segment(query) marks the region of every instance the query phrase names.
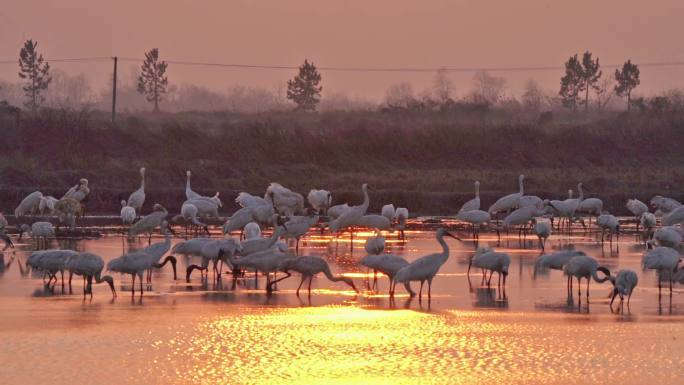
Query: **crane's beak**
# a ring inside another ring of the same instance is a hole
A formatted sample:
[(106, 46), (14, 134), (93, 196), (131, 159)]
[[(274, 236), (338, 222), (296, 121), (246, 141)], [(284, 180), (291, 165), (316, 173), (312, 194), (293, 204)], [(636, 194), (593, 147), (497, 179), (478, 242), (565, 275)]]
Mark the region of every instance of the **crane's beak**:
[(462, 241), (462, 239), (455, 235), (450, 232), (447, 231), (446, 234), (447, 235), (457, 240)]

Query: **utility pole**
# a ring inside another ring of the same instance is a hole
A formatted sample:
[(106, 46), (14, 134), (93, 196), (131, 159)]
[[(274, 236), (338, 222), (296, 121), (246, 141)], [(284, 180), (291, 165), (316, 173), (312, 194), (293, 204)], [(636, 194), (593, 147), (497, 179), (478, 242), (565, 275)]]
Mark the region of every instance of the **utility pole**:
[(112, 97), (112, 115), (111, 119), (113, 124), (115, 123), (116, 113), (116, 105), (117, 83), (117, 67), (118, 57), (114, 56), (113, 59), (114, 64), (113, 75)]

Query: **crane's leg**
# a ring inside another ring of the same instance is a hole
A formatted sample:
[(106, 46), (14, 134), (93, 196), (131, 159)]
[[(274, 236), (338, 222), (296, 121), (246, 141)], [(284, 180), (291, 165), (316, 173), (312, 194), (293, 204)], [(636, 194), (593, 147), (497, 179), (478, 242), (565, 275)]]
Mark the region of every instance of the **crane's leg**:
[(72, 292), (72, 282), (73, 272), (70, 271), (69, 275), (69, 279), (68, 283), (70, 295)]
[(422, 298), (422, 292), (423, 288), (424, 280), (421, 280), (421, 283), (419, 293), (419, 302)]
[(428, 279), (428, 300), (430, 303), (431, 299), (431, 285), (432, 279)]
[(587, 293), (586, 292), (587, 299), (587, 303), (589, 299), (589, 286), (591, 279), (589, 278), (587, 278), (587, 285), (586, 289)]
[(142, 298), (143, 295), (143, 288), (142, 275), (139, 276), (140, 286), (140, 294)]
[(300, 289), (304, 282), (306, 278), (305, 274), (304, 276), (303, 274), (299, 285), (296, 292), (296, 295), (299, 296), (299, 293)]
[(616, 297), (618, 293), (617, 289), (614, 289), (612, 295), (611, 300), (609, 306), (612, 312), (613, 309), (612, 304), (613, 306), (613, 302)]
[(308, 295), (310, 298), (311, 294), (311, 288), (313, 276), (312, 274), (309, 278), (308, 289)]
[(581, 301), (581, 278), (579, 277), (577, 277), (578, 283), (578, 296), (580, 299)]
[(373, 288), (377, 288), (377, 270), (374, 270), (374, 277), (373, 284)]

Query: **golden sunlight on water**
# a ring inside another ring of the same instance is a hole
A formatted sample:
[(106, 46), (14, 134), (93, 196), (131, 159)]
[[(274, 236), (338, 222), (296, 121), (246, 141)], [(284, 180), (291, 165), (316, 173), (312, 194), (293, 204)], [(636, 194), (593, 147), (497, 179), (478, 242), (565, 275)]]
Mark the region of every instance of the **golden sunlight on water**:
[[(545, 315), (542, 323), (527, 320), (526, 314), (501, 314), (473, 311), (451, 311), (428, 313), (406, 310), (382, 310), (343, 306), (328, 306), (316, 308), (269, 309), (260, 311), (247, 310), (237, 317), (213, 317), (188, 330), (184, 329), (165, 339), (154, 340), (149, 358), (156, 363), (172, 361), (174, 365), (149, 369), (150, 380), (157, 376), (160, 383), (178, 381), (179, 373), (189, 383), (409, 383), (474, 383), (485, 379), (494, 383), (596, 383), (619, 380), (623, 383), (638, 383), (644, 379), (672, 381), (680, 375), (672, 371), (672, 366), (684, 363), (677, 334), (681, 327), (670, 324), (655, 324), (652, 330), (641, 331), (638, 339), (619, 344), (611, 343), (617, 339), (628, 339), (639, 327), (634, 323), (588, 324), (580, 319), (553, 314)], [(669, 341), (658, 343), (649, 340), (664, 333), (670, 336)], [(629, 373), (640, 373), (638, 378)]]

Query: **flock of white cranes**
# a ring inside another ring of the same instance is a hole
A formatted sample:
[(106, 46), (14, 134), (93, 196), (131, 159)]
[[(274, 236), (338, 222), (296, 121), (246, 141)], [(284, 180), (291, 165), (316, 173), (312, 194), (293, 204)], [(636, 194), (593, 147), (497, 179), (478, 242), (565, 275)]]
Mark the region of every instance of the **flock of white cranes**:
[[(152, 213), (140, 216), (145, 200), (145, 168), (140, 168), (141, 186), (121, 203), (121, 219), (130, 237), (148, 234), (148, 246), (122, 255), (105, 263), (100, 256), (68, 250), (41, 250), (29, 255), (27, 266), (43, 271), (48, 285), (55, 284), (59, 272), (64, 286), (64, 271), (69, 272), (69, 287), (73, 273), (84, 279), (84, 295), (92, 292), (92, 282), (107, 282), (116, 296), (112, 276), (101, 276), (104, 270), (132, 276), (131, 294), (135, 296), (135, 280), (139, 280), (140, 294), (143, 294), (143, 274), (151, 284), (151, 271), (170, 263), (176, 280), (176, 255), (201, 258), (201, 263), (187, 266), (185, 279), (189, 282), (195, 269), (208, 276), (210, 267), (216, 280), (220, 280), (224, 263), (235, 277), (250, 273), (266, 275), (266, 290), (272, 293), (277, 283), (299, 272), (301, 281), (297, 291), (306, 283), (310, 295), (313, 276), (322, 273), (331, 281), (342, 281), (358, 292), (351, 278), (332, 274), (327, 262), (319, 256), (299, 256), (299, 240), (313, 230), (326, 228), (332, 235), (365, 227), (377, 233), (366, 241), (367, 254), (359, 263), (374, 272), (373, 289), (377, 283), (378, 271), (390, 278), (389, 295), (393, 298), (398, 282), (413, 296), (410, 282), (420, 282), (418, 297), (422, 298), (423, 286), (427, 282), (427, 295), (430, 300), (432, 281), (449, 257), (449, 247), (444, 237), (459, 238), (442, 227), (435, 234), (442, 251), (410, 261), (386, 252), (384, 231), (399, 231), (402, 237), (409, 216), (408, 209), (389, 204), (383, 205), (379, 214), (368, 213), (370, 199), (367, 184), (362, 184), (363, 201), (357, 205), (343, 204), (333, 205), (332, 193), (325, 190), (311, 190), (306, 197), (277, 183), (270, 183), (263, 197), (241, 191), (235, 201), (242, 207), (227, 219), (222, 228), (224, 237), (211, 238), (206, 218), (219, 218), (219, 210), (223, 205), (218, 193), (212, 196), (202, 196), (191, 189), (191, 171), (186, 172), (185, 201), (181, 203), (180, 214), (170, 219), (168, 209), (154, 203)], [(524, 174), (518, 177), (519, 191), (500, 198), (485, 211), (481, 210), (480, 181), (475, 181), (475, 196), (459, 209), (454, 218), (471, 225), (474, 238), (478, 240), (478, 229), (489, 226), (497, 232), (517, 227), (520, 234), (530, 229), (538, 236), (541, 249), (553, 230), (553, 220), (558, 219), (557, 230), (562, 231), (563, 221), (568, 230), (576, 220), (586, 227), (583, 217), (595, 218), (603, 241), (605, 233), (620, 235), (620, 222), (616, 217), (604, 211), (601, 199), (583, 197), (587, 186), (577, 185), (578, 196), (574, 198), (571, 190), (566, 200), (551, 200), (524, 194)], [(625, 205), (641, 228), (649, 250), (643, 258), (643, 268), (657, 270), (659, 282), (668, 281), (671, 295), (673, 283), (684, 283), (684, 270), (679, 266), (684, 232), (680, 226), (684, 221), (684, 207), (674, 199), (656, 196), (650, 202), (655, 212), (651, 213), (647, 204), (632, 198)], [(613, 298), (629, 299), (637, 283), (637, 274), (629, 270), (621, 270), (614, 276), (594, 259), (580, 251), (569, 249), (539, 256), (534, 270), (561, 269), (567, 277), (568, 294), (573, 292), (573, 279), (577, 279), (578, 293), (581, 299), (581, 279), (586, 279), (587, 295), (590, 281), (610, 282), (614, 285)], [(56, 210), (64, 206), (80, 207), (90, 192), (87, 179), (83, 179), (59, 200), (35, 192), (26, 197), (14, 211), (17, 216), (39, 213), (44, 206)], [(490, 286), (493, 274), (497, 272), (500, 290), (505, 288), (511, 257), (488, 247), (479, 247), (470, 258), (468, 274), (473, 266), (482, 270), (482, 284)], [(35, 238), (38, 247), (46, 246), (54, 231), (50, 222), (36, 222), (31, 225), (20, 225), (20, 236), (27, 232)], [(172, 223), (182, 223), (206, 234), (171, 246)], [(151, 235), (158, 228), (164, 236), (163, 242), (151, 243)], [(269, 237), (261, 235), (265, 226), (273, 229)], [(7, 247), (13, 247), (11, 239), (3, 233)], [(294, 242), (294, 252), (285, 241), (290, 239)], [(230, 237), (233, 232), (239, 232), (239, 238)], [(659, 216), (663, 226), (656, 228)]]

